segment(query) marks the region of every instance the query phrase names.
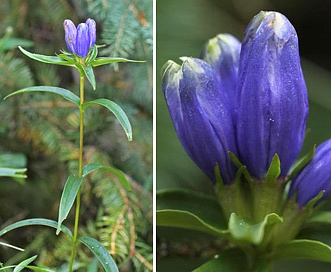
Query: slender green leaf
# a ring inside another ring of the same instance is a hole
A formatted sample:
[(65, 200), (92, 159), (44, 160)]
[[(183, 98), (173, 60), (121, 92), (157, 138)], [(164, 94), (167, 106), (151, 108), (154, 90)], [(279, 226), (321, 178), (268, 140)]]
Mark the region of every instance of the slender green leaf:
[[(46, 226), (51, 227), (57, 229), (57, 222), (52, 220), (41, 218), (34, 218), (30, 219), (27, 219), (20, 221), (14, 223), (8, 226), (7, 226), (1, 230), (0, 231), (0, 236), (2, 236), (8, 232), (15, 229), (22, 227), (35, 225)], [(61, 227), (61, 231), (65, 233), (72, 238), (72, 234), (70, 230), (66, 227), (63, 224)]]
[(222, 237), (227, 236), (228, 232), (226, 229), (226, 220), (215, 197), (210, 196), (192, 191), (188, 190), (164, 190), (157, 192), (157, 225), (162, 226), (176, 227), (190, 229), (200, 231)]
[(13, 245), (11, 245), (7, 243), (1, 242), (0, 240), (0, 245), (3, 246), (7, 247), (12, 248), (19, 251), (24, 251), (24, 249), (17, 247)]
[(98, 163), (90, 163), (92, 164), (88, 164), (83, 167), (83, 173), (82, 177), (86, 177), (89, 174), (98, 169), (104, 169), (109, 171), (116, 175), (127, 189), (131, 190), (131, 186), (129, 182), (121, 171), (115, 168)]
[(0, 177), (2, 176), (18, 178), (25, 178), (27, 177), (25, 173), (27, 169), (25, 168), (18, 169), (16, 168), (12, 168), (0, 167)]
[(0, 271), (4, 271), (7, 272), (6, 269), (14, 268), (16, 266), (14, 265), (9, 265), (11, 266), (0, 267)]
[(104, 65), (116, 63), (123, 62), (131, 62), (142, 63), (146, 61), (133, 60), (125, 59), (126, 58), (112, 57), (100, 57), (98, 58), (97, 58), (90, 64), (94, 67)]
[(272, 213), (267, 215), (262, 222), (255, 224), (250, 223), (249, 221), (239, 216), (234, 213), (232, 213), (229, 220), (229, 230), (233, 238), (237, 240), (252, 243), (256, 245), (260, 244), (264, 237), (266, 227), (278, 223), (280, 223), (284, 220), (276, 214)]
[(248, 271), (248, 265), (245, 254), (240, 250), (236, 249), (230, 249), (214, 256), (214, 258), (205, 263), (201, 266), (192, 271), (195, 272), (213, 272), (217, 271), (232, 272), (237, 272)]
[(60, 95), (61, 96), (67, 100), (79, 106), (80, 102), (80, 98), (70, 91), (66, 89), (58, 87), (46, 86), (33, 86), (35, 87), (30, 87), (18, 90), (6, 96), (4, 99), (8, 99), (7, 98), (21, 93), (32, 92), (48, 92)]
[(287, 180), (291, 180), (299, 171), (305, 167), (314, 156), (316, 152), (316, 146), (315, 144), (309, 153), (308, 153), (303, 157), (294, 163), (289, 172), (289, 176), (288, 176)]
[(156, 211), (157, 221), (157, 225), (160, 226), (174, 227), (188, 229), (192, 230), (199, 231), (210, 234), (220, 237), (225, 238), (229, 236), (227, 230), (221, 230), (207, 223), (197, 216), (196, 215), (186, 211), (176, 210), (160, 210)]
[(79, 178), (73, 175), (70, 175), (67, 180), (65, 184), (65, 186), (63, 190), (60, 202), (59, 212), (58, 223), (56, 234), (59, 234), (61, 230), (61, 226), (62, 222), (66, 219), (73, 205), (80, 187), (83, 180), (83, 178)]
[(72, 66), (76, 65), (77, 63), (77, 62), (71, 54), (67, 53), (62, 53), (64, 54), (58, 54), (57, 56), (63, 60), (68, 62), (72, 64)]
[(98, 54), (98, 46), (96, 45), (94, 45), (87, 59), (86, 60), (86, 64), (88, 67), (91, 63), (92, 62), (95, 60)]
[(238, 169), (242, 168), (241, 170), (243, 174), (247, 180), (247, 181), (251, 182), (255, 182), (254, 181), (250, 174), (245, 165), (243, 165), (233, 152), (229, 151), (228, 153), (229, 153), (230, 158), (234, 164)]
[(116, 264), (111, 256), (105, 247), (96, 240), (94, 238), (88, 237), (81, 237), (77, 240), (79, 241), (88, 247), (95, 256), (96, 256), (106, 272), (118, 272), (118, 269)]
[(38, 61), (44, 63), (60, 65), (69, 66), (74, 66), (73, 64), (65, 60), (64, 60), (57, 56), (49, 56), (38, 54), (32, 53), (24, 49), (20, 46), (19, 47), (20, 51), (24, 54), (30, 58)]
[(214, 173), (217, 183), (218, 183), (222, 186), (224, 183), (224, 182), (221, 175), (219, 164), (217, 163), (215, 167), (214, 168)]
[(45, 268), (42, 268), (34, 266), (29, 266), (25, 267), (33, 271), (42, 272), (54, 272), (56, 271)]
[(23, 270), (27, 266), (37, 258), (37, 255), (36, 255), (32, 257), (23, 261), (16, 266), (13, 272), (19, 272)]
[(114, 102), (107, 99), (102, 98), (93, 101), (87, 102), (82, 105), (83, 111), (87, 107), (93, 105), (100, 105), (105, 107), (113, 113), (123, 128), (126, 134), (129, 141), (133, 140), (132, 139), (132, 130), (131, 125), (126, 114), (125, 113), (121, 108), (121, 107)]
[(94, 72), (92, 66), (83, 66), (83, 70), (86, 77), (92, 86), (94, 91), (96, 88), (96, 84)]
[(286, 243), (278, 247), (275, 252), (273, 256), (274, 259), (306, 259), (320, 261), (331, 262), (331, 247), (323, 243), (318, 241), (302, 239), (303, 240), (293, 240)]
[(304, 209), (306, 210), (310, 210), (313, 211), (314, 207), (316, 206), (318, 202), (323, 196), (325, 192), (325, 190), (321, 190), (323, 191), (320, 191), (318, 195), (312, 199), (308, 201), (309, 202), (305, 205)]
[(266, 175), (266, 182), (273, 183), (274, 183), (280, 174), (281, 172), (280, 164), (280, 160), (278, 154), (275, 154), (270, 165)]

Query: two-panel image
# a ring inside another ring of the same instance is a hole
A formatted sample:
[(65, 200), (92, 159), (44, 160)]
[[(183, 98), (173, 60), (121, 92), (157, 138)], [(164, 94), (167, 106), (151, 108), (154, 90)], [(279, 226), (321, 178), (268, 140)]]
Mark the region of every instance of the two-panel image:
[(1, 0), (0, 6), (0, 271), (76, 272), (290, 272), (331, 271), (331, 56), (329, 48), (331, 41), (331, 5), (325, 1), (191, 0)]

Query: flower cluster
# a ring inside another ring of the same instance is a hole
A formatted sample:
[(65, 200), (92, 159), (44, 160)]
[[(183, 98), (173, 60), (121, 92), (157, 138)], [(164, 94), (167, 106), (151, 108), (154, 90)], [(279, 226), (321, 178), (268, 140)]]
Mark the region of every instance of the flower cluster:
[[(247, 26), (242, 43), (229, 34), (219, 35), (209, 41), (203, 51), (200, 59), (188, 57), (181, 58), (183, 62), (181, 66), (172, 61), (168, 61), (163, 76), (163, 90), (174, 126), (180, 141), (190, 157), (206, 174), (215, 183), (215, 165), (219, 166), (224, 184), (229, 185), (235, 181), (236, 170), (227, 152), (232, 151), (246, 167), (255, 180), (263, 181), (276, 153), (280, 160), (280, 174), (278, 178), (280, 182), (286, 179), (290, 169), (300, 152), (304, 141), (308, 111), (307, 89), (301, 67), (298, 46), (298, 38), (294, 28), (285, 16), (277, 12), (259, 12)], [(326, 190), (326, 195), (331, 194), (331, 186), (327, 184), (331, 179), (331, 171), (327, 169), (327, 164), (331, 163), (331, 140), (317, 148), (317, 155), (296, 178), (292, 184), (289, 196), (297, 195), (297, 204), (303, 206), (322, 190)]]
[(80, 23), (77, 28), (71, 20), (67, 19), (63, 23), (65, 34), (65, 41), (70, 52), (75, 54), (83, 58), (87, 56), (89, 51), (94, 45), (96, 41), (96, 24), (94, 20), (89, 18), (85, 23)]

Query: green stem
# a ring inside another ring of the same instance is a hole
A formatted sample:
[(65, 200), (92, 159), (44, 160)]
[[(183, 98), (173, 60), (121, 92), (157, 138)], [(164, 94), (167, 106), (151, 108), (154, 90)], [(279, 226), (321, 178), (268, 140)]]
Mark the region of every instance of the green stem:
[[(83, 111), (82, 106), (84, 103), (84, 75), (81, 74), (80, 77), (80, 125), (79, 146), (79, 164), (78, 177), (80, 178), (82, 177), (83, 161), (83, 148), (84, 126), (84, 109)], [(69, 272), (72, 272), (73, 264), (76, 252), (77, 236), (78, 232), (79, 218), (80, 211), (81, 193), (81, 188), (80, 188), (77, 195), (76, 202), (75, 221), (73, 238), (72, 245), (71, 256), (69, 266)]]

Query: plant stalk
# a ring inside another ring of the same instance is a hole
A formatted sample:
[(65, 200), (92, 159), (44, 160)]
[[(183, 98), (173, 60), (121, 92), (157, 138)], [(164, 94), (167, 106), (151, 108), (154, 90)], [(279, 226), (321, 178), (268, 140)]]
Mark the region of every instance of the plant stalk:
[[(80, 128), (79, 133), (80, 131), (79, 138), (79, 163), (78, 178), (81, 178), (83, 173), (82, 174), (83, 164), (83, 153), (84, 125), (84, 109), (83, 111), (82, 106), (84, 103), (84, 74), (80, 74)], [(70, 260), (69, 267), (69, 272), (72, 272), (73, 264), (76, 252), (77, 236), (78, 232), (79, 218), (80, 211), (81, 193), (81, 188), (79, 188), (79, 190), (77, 194), (76, 201), (75, 221), (73, 238), (72, 243), (72, 247)]]

